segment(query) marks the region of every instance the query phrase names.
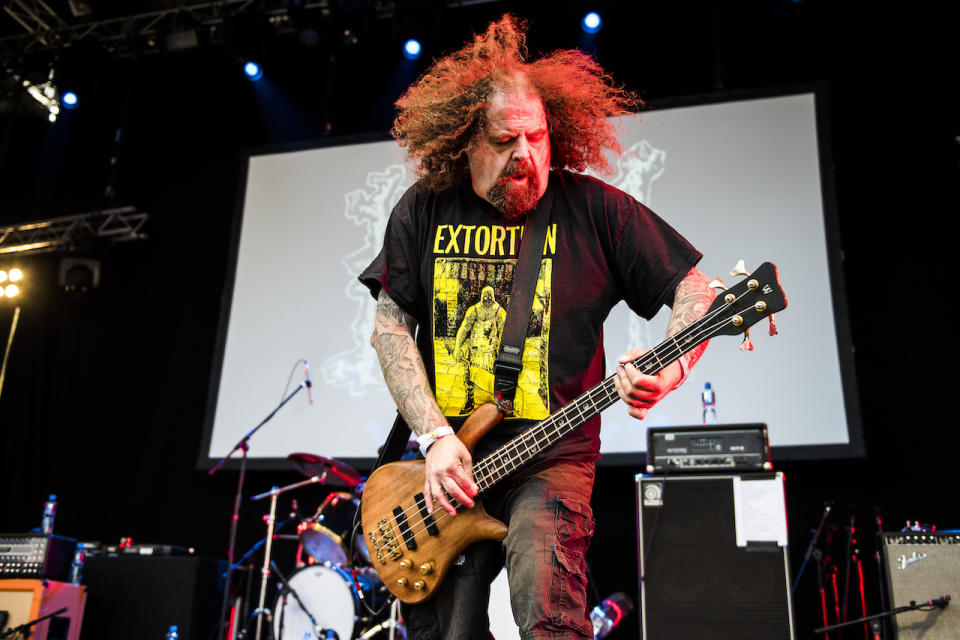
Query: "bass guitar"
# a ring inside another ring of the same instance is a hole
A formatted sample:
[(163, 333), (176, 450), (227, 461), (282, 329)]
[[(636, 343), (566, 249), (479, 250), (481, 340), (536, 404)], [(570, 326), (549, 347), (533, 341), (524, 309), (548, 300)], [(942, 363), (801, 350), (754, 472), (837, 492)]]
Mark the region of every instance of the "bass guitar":
[[(471, 509), (451, 499), (459, 514), (453, 518), (439, 506), (429, 515), (422, 490), (425, 480), (425, 461), (390, 462), (374, 471), (366, 483), (361, 504), (361, 524), (369, 556), (385, 586), (401, 601), (410, 604), (428, 599), (443, 580), (449, 568), (461, 552), (472, 543), (485, 539), (502, 540), (507, 536), (507, 525), (486, 513), (479, 499)], [(632, 362), (641, 373), (655, 375), (689, 350), (717, 335), (739, 335), (761, 319), (785, 308), (786, 300), (779, 283), (775, 264), (765, 263), (746, 278), (718, 296), (703, 317)], [(474, 464), (473, 475), (481, 498), (484, 492), (522, 467), (540, 453), (619, 400), (612, 375), (545, 419), (529, 428)], [(474, 411), (457, 433), (469, 451), (499, 422), (501, 416), (495, 405), (487, 404)]]

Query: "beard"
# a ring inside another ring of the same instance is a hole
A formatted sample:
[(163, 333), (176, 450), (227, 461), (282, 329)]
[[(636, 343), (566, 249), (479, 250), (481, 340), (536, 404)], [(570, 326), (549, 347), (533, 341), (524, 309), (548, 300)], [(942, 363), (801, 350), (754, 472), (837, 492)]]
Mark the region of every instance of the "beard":
[[(518, 218), (534, 208), (538, 201), (540, 188), (538, 176), (534, 168), (530, 163), (523, 161), (515, 161), (508, 164), (501, 173), (494, 185), (490, 188), (487, 194), (488, 200), (502, 213), (509, 219)], [(518, 185), (514, 183), (513, 178), (527, 177), (525, 185)]]

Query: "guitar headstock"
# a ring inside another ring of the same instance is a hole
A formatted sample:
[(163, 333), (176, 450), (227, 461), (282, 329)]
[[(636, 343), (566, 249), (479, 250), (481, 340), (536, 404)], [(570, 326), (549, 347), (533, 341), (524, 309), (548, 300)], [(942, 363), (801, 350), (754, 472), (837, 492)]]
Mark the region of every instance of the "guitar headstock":
[[(786, 308), (787, 301), (780, 285), (776, 267), (773, 263), (765, 262), (742, 280), (719, 294), (704, 317), (710, 318), (711, 334), (730, 335), (738, 335), (745, 332), (758, 321)], [(739, 264), (734, 270), (733, 275), (741, 275), (744, 271)], [(771, 334), (776, 332), (771, 320)]]

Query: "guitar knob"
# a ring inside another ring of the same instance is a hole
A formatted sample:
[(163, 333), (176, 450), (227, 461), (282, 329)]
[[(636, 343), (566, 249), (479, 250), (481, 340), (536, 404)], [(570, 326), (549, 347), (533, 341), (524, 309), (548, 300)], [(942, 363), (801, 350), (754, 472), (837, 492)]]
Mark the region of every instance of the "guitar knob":
[(403, 560), (400, 563), (400, 567), (404, 569), (409, 569), (411, 568), (413, 563), (411, 559), (408, 558)]
[(740, 259), (736, 264), (729, 274), (732, 276), (744, 276), (749, 274), (745, 267), (745, 263), (743, 259)]
[(749, 328), (744, 332), (744, 336), (739, 348), (742, 351), (752, 351), (754, 348), (749, 336)]
[(772, 336), (778, 335), (778, 331), (775, 322), (774, 314), (770, 314), (768, 317), (769, 325), (769, 335)]
[(422, 575), (428, 575), (433, 572), (434, 566), (432, 562), (427, 562), (420, 566), (419, 570)]
[(396, 584), (401, 587), (406, 587), (408, 583), (408, 579), (405, 577), (401, 577), (396, 580)]
[(415, 590), (419, 591), (423, 591), (426, 590), (426, 582), (422, 580), (417, 580), (419, 581), (414, 582), (413, 586)]

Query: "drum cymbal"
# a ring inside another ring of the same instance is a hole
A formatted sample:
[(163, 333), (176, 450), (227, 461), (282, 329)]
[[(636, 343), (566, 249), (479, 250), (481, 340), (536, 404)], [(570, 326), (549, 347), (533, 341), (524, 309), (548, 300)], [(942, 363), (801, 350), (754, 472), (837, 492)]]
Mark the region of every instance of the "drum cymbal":
[(293, 453), (288, 455), (288, 459), (296, 470), (308, 477), (322, 476), (326, 473), (324, 484), (341, 487), (356, 488), (363, 480), (362, 476), (348, 464), (335, 459), (308, 453)]

